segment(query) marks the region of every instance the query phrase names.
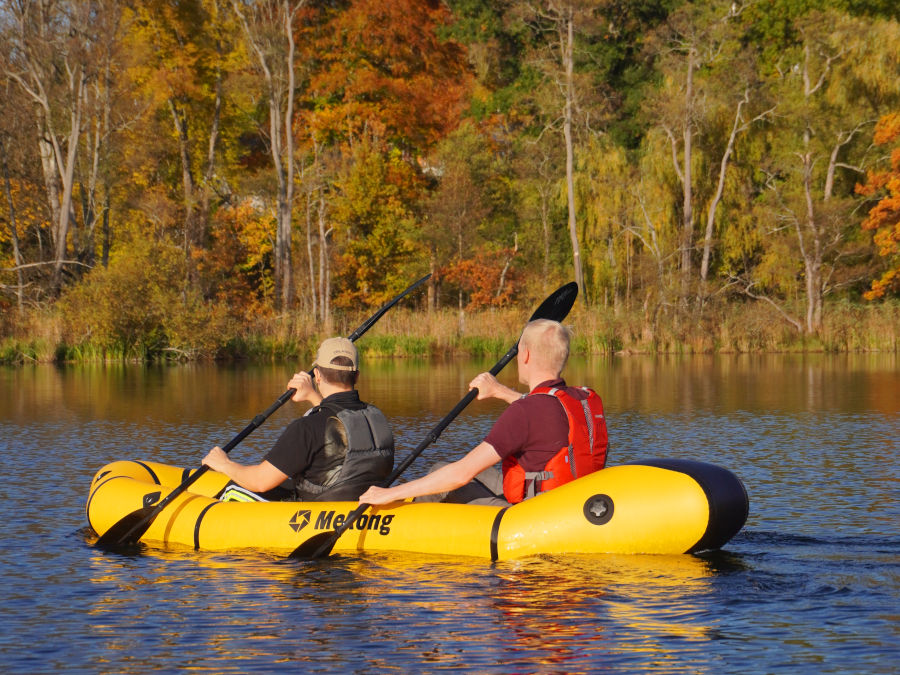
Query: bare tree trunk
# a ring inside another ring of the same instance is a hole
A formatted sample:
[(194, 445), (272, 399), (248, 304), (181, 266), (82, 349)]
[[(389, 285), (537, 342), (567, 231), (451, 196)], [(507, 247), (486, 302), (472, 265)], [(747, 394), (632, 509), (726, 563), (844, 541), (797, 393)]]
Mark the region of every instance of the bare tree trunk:
[(427, 304), (429, 312), (434, 312), (437, 308), (437, 282), (435, 279), (435, 274), (437, 267), (436, 256), (433, 249), (429, 258), (429, 271), (431, 275), (427, 285)]
[(319, 242), (319, 293), (321, 313), (319, 318), (327, 325), (331, 325), (330, 286), (331, 275), (328, 251), (328, 238), (331, 232), (331, 228), (326, 228), (326, 220), (327, 206), (324, 190), (320, 190), (318, 216)]
[(295, 93), (295, 70), (294, 65), (295, 45), (293, 33), (293, 19), (295, 11), (290, 8), (290, 2), (285, 0), (283, 4), (284, 31), (289, 45), (285, 61), (288, 80), (286, 95), (286, 112), (283, 122), (283, 131), (285, 142), (284, 155), (286, 183), (283, 187), (284, 192), (279, 204), (279, 218), (278, 222), (280, 246), (278, 246), (282, 269), (281, 296), (283, 309), (289, 309), (293, 302), (294, 294), (292, 257), (292, 211), (294, 187), (293, 177), (294, 173), (294, 141), (292, 128)]
[(498, 287), (495, 293), (495, 298), (499, 298), (502, 293), (508, 271), (515, 256), (518, 250), (518, 234), (514, 232), (514, 244), (513, 251), (507, 257), (499, 279)]
[[(573, 257), (575, 280), (586, 304), (588, 301), (584, 281), (580, 249), (577, 233), (576, 212), (574, 184), (574, 146), (572, 130), (573, 121), (574, 91), (574, 22), (573, 11), (570, 6), (566, 11), (565, 21), (561, 25), (560, 43), (562, 48), (562, 57), (565, 75), (564, 135), (566, 154), (566, 180), (567, 190), (568, 224)], [(564, 28), (565, 34), (561, 34)]]
[(54, 238), (56, 251), (54, 270), (54, 290), (58, 293), (62, 283), (61, 272), (67, 256), (67, 239), (72, 217), (72, 210), (74, 186), (74, 172), (80, 137), (84, 99), (83, 94), (84, 84), (84, 74), (80, 65), (69, 71), (69, 89), (72, 94), (72, 106), (69, 112), (70, 125), (66, 141), (65, 155), (58, 143), (58, 139), (51, 126), (47, 126), (51, 131), (51, 141), (54, 146), (54, 154), (57, 160), (59, 174), (62, 178), (62, 202), (59, 214), (60, 218), (54, 229)]
[(305, 226), (307, 262), (310, 288), (311, 314), (315, 317), (319, 317), (318, 302), (318, 298), (315, 274), (315, 261), (313, 251), (313, 238), (312, 234), (313, 228), (313, 194), (311, 190), (308, 190), (306, 195)]
[(718, 179), (715, 192), (707, 210), (707, 219), (700, 273), (701, 285), (704, 286), (708, 276), (709, 267), (716, 212), (724, 192), (726, 172), (735, 141), (740, 128), (741, 114), (742, 107), (749, 102), (749, 91), (745, 89), (743, 98), (738, 102), (732, 128), (720, 162)]
[(775, 110), (772, 108), (756, 116), (747, 122), (742, 121), (742, 108), (749, 103), (749, 88), (745, 88), (743, 95), (736, 107), (733, 125), (724, 151), (720, 163), (718, 180), (715, 193), (708, 207), (700, 275), (701, 283), (701, 289), (698, 295), (698, 301), (702, 302), (708, 275), (716, 213), (724, 192), (726, 173), (737, 137), (740, 133), (747, 130), (753, 122), (763, 119)]
[(178, 141), (179, 155), (181, 164), (184, 214), (182, 244), (186, 256), (194, 242), (194, 217), (195, 201), (194, 197), (195, 187), (195, 182), (191, 166), (192, 162), (190, 153), (189, 138), (186, 119), (183, 112), (179, 107), (174, 99), (168, 98), (169, 109)]
[[(802, 189), (805, 205), (804, 218), (794, 218), (795, 226), (804, 267), (807, 303), (806, 328), (807, 333), (814, 334), (821, 330), (823, 323), (823, 313), (825, 290), (825, 280), (823, 276), (823, 266), (828, 245), (827, 216), (816, 212), (815, 188), (813, 184), (815, 159), (812, 147), (812, 132), (808, 124), (803, 133), (803, 152), (799, 154), (803, 174)], [(832, 195), (834, 177), (841, 148), (851, 141), (863, 125), (859, 125), (849, 132), (839, 132), (830, 153), (822, 195), (822, 203), (827, 202)], [(813, 60), (808, 43), (804, 49), (804, 59), (802, 70), (804, 97), (807, 101), (823, 86), (830, 71), (831, 63), (842, 55), (843, 51), (826, 59), (817, 81), (813, 83), (809, 70)], [(841, 236), (837, 233), (836, 240)]]
[(201, 193), (198, 222), (200, 243), (205, 245), (205, 236), (209, 223), (209, 216), (213, 191), (212, 182), (214, 178), (216, 163), (216, 150), (218, 141), (222, 104), (222, 74), (221, 69), (217, 69), (215, 88), (215, 99), (213, 117), (208, 139), (206, 163)]
[[(294, 184), (294, 152), (292, 126), (295, 95), (295, 46), (293, 32), (294, 19), (304, 0), (293, 3), (289, 0), (270, 5), (250, 5), (234, 0), (232, 6), (241, 23), (250, 47), (257, 57), (257, 66), (265, 81), (269, 110), (269, 136), (271, 156), (277, 184), (276, 235), (274, 258), (274, 270), (277, 295), (282, 309), (287, 310), (293, 302), (294, 292), (292, 260), (292, 215)], [(264, 36), (265, 28), (281, 36), (276, 40), (268, 40)], [(246, 14), (250, 12), (256, 12), (252, 25)]]
[(691, 258), (693, 246), (693, 211), (692, 188), (692, 143), (694, 130), (693, 125), (693, 80), (695, 65), (694, 61), (695, 53), (692, 47), (687, 54), (687, 67), (685, 91), (685, 104), (684, 119), (682, 131), (683, 139), (682, 174), (683, 201), (682, 222), (681, 271), (681, 290), (682, 302), (686, 303), (690, 291), (691, 275)]

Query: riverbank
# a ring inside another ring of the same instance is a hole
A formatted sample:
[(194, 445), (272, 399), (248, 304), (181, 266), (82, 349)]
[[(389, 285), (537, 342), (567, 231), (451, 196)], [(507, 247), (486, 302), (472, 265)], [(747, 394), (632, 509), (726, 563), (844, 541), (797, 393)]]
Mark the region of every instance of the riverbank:
[[(573, 355), (811, 352), (896, 352), (900, 343), (900, 302), (861, 305), (846, 303), (829, 306), (822, 330), (815, 336), (801, 334), (769, 307), (760, 304), (725, 307), (689, 321), (659, 312), (654, 320), (641, 312), (617, 312), (610, 308), (574, 308), (567, 322), (574, 330)], [(216, 340), (182, 340), (177, 344), (157, 339), (155, 343), (140, 339), (102, 343), (65, 336), (60, 320), (51, 316), (33, 317), (17, 335), (0, 339), (0, 365), (55, 362), (252, 360), (309, 359), (321, 337), (333, 334), (349, 334), (368, 317), (367, 311), (337, 316), (330, 327), (319, 327), (301, 313), (256, 318), (249, 326), (233, 327), (230, 335), (224, 332)], [(462, 314), (452, 310), (426, 312), (397, 307), (388, 312), (357, 344), (367, 358), (437, 358), (453, 356), (499, 356), (506, 352), (517, 338), (523, 323), (521, 307)]]

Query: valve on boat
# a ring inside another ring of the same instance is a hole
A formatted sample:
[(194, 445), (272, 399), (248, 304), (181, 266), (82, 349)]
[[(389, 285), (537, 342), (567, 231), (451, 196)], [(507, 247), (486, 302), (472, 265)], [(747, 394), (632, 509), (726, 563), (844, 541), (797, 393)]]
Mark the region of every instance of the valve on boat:
[(592, 496), (586, 500), (583, 510), (584, 514), (588, 521), (596, 525), (601, 525), (607, 523), (612, 518), (614, 510), (614, 505), (611, 498), (607, 495), (603, 494), (598, 494)]

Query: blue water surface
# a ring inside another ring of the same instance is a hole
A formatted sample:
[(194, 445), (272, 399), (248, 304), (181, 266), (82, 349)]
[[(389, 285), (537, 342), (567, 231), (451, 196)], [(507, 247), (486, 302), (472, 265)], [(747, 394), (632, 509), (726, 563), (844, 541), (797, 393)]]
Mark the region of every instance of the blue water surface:
[[(891, 673), (900, 659), (900, 521), (897, 450), (900, 380), (896, 357), (653, 360), (573, 362), (570, 380), (591, 381), (605, 399), (609, 421), (612, 464), (653, 457), (684, 457), (711, 462), (733, 470), (745, 484), (752, 503), (747, 525), (722, 551), (676, 556), (552, 556), (495, 563), (450, 555), (373, 554), (297, 562), (255, 552), (221, 553), (146, 548), (127, 554), (98, 550), (85, 524), (84, 503), (93, 473), (112, 459), (148, 459), (195, 467), (206, 448), (225, 442), (280, 394), (287, 379), (284, 368), (34, 368), (0, 370), (0, 534), (0, 575), (5, 601), (0, 623), (0, 671), (5, 673), (198, 671), (243, 672), (714, 673)], [(372, 368), (363, 390), (392, 417), (403, 457), (457, 401), (476, 368), (471, 364), (393, 364)], [(454, 459), (487, 431), (500, 406), (473, 403), (407, 476), (420, 475), (432, 459)], [(271, 444), (295, 410), (275, 416), (235, 453), (241, 461), (254, 461)]]

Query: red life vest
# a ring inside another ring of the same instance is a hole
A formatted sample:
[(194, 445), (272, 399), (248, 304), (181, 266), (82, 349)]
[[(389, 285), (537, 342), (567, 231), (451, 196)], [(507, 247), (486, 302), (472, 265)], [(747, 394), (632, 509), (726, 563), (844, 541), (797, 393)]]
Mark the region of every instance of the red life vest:
[(598, 394), (586, 387), (580, 388), (589, 395), (583, 400), (576, 399), (561, 388), (537, 387), (529, 395), (554, 395), (563, 406), (569, 423), (568, 445), (564, 446), (546, 464), (542, 472), (527, 472), (513, 455), (506, 457), (502, 463), (504, 497), (511, 503), (517, 503), (528, 497), (554, 488), (605, 467), (608, 444), (608, 437), (602, 401)]

